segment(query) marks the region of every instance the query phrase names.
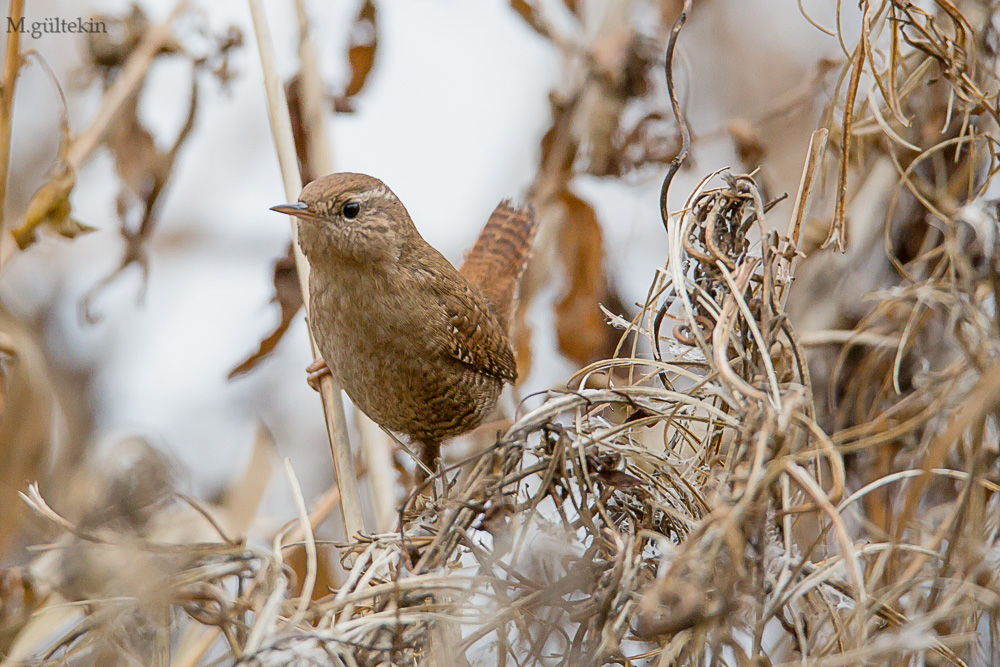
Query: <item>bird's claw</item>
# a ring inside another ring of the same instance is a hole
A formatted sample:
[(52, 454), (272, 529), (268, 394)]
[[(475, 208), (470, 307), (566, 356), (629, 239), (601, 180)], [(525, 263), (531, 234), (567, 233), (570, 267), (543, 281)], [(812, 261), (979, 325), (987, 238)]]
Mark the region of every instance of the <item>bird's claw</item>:
[(305, 368), (307, 375), (307, 382), (317, 393), (320, 389), (320, 381), (322, 376), (331, 374), (329, 367), (322, 358), (318, 358)]

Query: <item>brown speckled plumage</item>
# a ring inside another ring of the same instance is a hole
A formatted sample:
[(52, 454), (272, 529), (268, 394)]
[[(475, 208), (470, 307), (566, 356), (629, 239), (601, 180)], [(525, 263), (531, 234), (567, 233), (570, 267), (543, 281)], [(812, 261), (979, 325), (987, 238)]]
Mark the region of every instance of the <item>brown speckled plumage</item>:
[(535, 229), (530, 211), (502, 203), (493, 214), (460, 272), (421, 237), (401, 202), (380, 180), (362, 174), (338, 173), (315, 180), (302, 189), (299, 204), (275, 209), (298, 216), (299, 240), (310, 264), (310, 328), (322, 355), (335, 378), (359, 408), (380, 425), (424, 443), (426, 462), (435, 464), (441, 442), (478, 426), (494, 407), (505, 383), (516, 380), (515, 362), (508, 338), (510, 313), (518, 283), (528, 256)]

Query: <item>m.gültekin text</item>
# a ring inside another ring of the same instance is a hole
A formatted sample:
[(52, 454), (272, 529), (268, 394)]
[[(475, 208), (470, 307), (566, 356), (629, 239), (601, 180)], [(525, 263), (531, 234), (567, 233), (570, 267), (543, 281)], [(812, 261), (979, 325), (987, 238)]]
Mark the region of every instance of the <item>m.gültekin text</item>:
[(107, 27), (105, 21), (85, 20), (81, 18), (70, 19), (58, 18), (48, 18), (27, 24), (23, 16), (16, 22), (8, 15), (7, 20), (7, 33), (16, 32), (23, 34), (28, 34), (33, 38), (37, 39), (43, 34), (107, 33)]

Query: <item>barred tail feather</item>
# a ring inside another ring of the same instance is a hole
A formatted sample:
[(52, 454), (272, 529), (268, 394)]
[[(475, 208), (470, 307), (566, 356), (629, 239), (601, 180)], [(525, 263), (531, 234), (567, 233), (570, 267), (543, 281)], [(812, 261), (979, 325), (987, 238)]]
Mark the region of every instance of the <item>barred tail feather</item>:
[(505, 328), (509, 328), (519, 283), (528, 261), (537, 228), (532, 207), (528, 205), (516, 205), (509, 200), (504, 200), (494, 210), (473, 248), (467, 255), (459, 272), (485, 294), (493, 311)]

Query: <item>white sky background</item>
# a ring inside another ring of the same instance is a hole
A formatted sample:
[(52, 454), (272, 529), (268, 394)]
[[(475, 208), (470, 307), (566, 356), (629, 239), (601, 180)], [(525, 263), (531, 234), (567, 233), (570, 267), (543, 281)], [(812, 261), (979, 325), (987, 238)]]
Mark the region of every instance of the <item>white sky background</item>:
[[(234, 62), (238, 75), (227, 94), (206, 78), (195, 130), (184, 148), (160, 211), (145, 304), (136, 306), (138, 271), (130, 271), (103, 293), (94, 306), (106, 319), (95, 326), (80, 326), (76, 310), (78, 297), (115, 267), (120, 256), (114, 200), (118, 187), (110, 158), (103, 152), (82, 172), (73, 200), (78, 218), (102, 230), (72, 243), (47, 237), (17, 260), (0, 280), (2, 297), (20, 312), (30, 314), (50, 303), (57, 317), (48, 343), (67, 365), (96, 365), (97, 443), (104, 450), (125, 434), (143, 434), (183, 464), (196, 492), (214, 492), (242, 471), (259, 417), (274, 431), (280, 455), (290, 455), (308, 500), (333, 479), (318, 396), (305, 383), (304, 367), (311, 361), (303, 321), (293, 326), (273, 357), (244, 379), (226, 383), (225, 374), (250, 351), (277, 321), (277, 307), (269, 305), (272, 261), (283, 253), (289, 234), (288, 220), (267, 208), (285, 200), (267, 119), (261, 71), (246, 1), (196, 2), (218, 33), (235, 22), (246, 39)], [(400, 196), (426, 239), (457, 264), (500, 198), (520, 195), (535, 173), (539, 140), (550, 121), (547, 95), (562, 73), (560, 55), (500, 0), (380, 0), (380, 40), (375, 68), (353, 114), (331, 119), (336, 168), (378, 175)], [(817, 57), (839, 55), (837, 43), (808, 25), (792, 0), (701, 0), (681, 40), (683, 88), (691, 72), (711, 84), (687, 92), (694, 129), (709, 132), (740, 111), (749, 117), (772, 101), (776, 90), (741, 91), (734, 86), (747, 77), (774, 76), (777, 91), (793, 86)], [(642, 301), (654, 271), (667, 256), (656, 203), (662, 172), (651, 172), (633, 186), (582, 178), (575, 189), (594, 203), (605, 228), (612, 274), (626, 302)], [(23, 198), (39, 185), (54, 156), (58, 107), (54, 90), (36, 65), (21, 74), (15, 109), (13, 179), (27, 182), (14, 216), (23, 214)], [(144, 118), (164, 146), (175, 137), (187, 104), (189, 68), (179, 62), (155, 67), (142, 101)], [(345, 45), (356, 2), (310, 2), (322, 66), (332, 83), (346, 80)], [(542, 351), (555, 347), (543, 302), (536, 310), (536, 365), (524, 393), (563, 383), (571, 366)], [(699, 145), (692, 172), (682, 173), (673, 186), (672, 208), (678, 208), (698, 177), (722, 166), (740, 168), (728, 138)], [(266, 6), (284, 76), (294, 73), (296, 35), (291, 0), (267, 0)], [(128, 2), (79, 3), (31, 0), (27, 20), (127, 11)], [(72, 35), (49, 35), (28, 42), (48, 59), (62, 79), (83, 54), (82, 44)], [(96, 84), (87, 95), (72, 94), (71, 121), (76, 132), (85, 128), (100, 102)], [(142, 2), (156, 23), (173, 7), (173, 0)], [(797, 180), (802, 150), (787, 156), (789, 179)], [(271, 509), (287, 517), (288, 498)], [(804, 141), (801, 132), (788, 140), (793, 147)], [(832, 15), (817, 12), (816, 17), (831, 25)]]

